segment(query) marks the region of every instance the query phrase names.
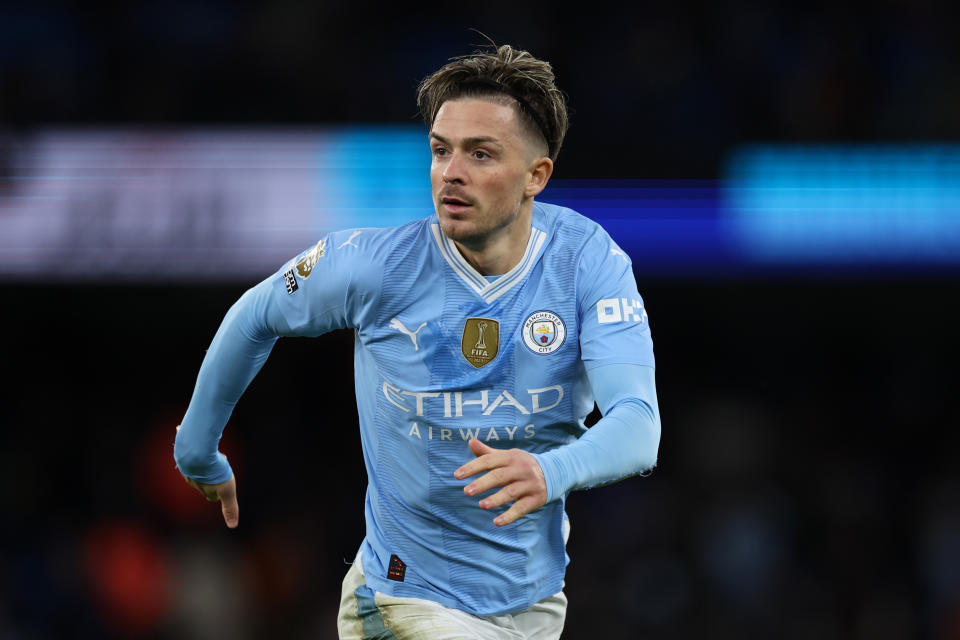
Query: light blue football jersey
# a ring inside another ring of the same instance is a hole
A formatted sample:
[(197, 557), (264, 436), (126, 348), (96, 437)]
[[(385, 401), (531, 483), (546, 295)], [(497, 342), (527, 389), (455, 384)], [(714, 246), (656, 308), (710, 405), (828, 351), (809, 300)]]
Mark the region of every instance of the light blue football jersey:
[(474, 436), (491, 446), (541, 453), (574, 441), (585, 432), (584, 421), (594, 402), (586, 371), (608, 364), (654, 365), (648, 318), (627, 257), (599, 225), (569, 209), (537, 202), (533, 206), (532, 230), (524, 258), (509, 273), (487, 278), (474, 270), (440, 229), (436, 215), (391, 229), (357, 229), (332, 233), (282, 268), (274, 278), (272, 295), (293, 335), (314, 336), (339, 328), (355, 328), (355, 383), (364, 459), (369, 482), (365, 502), (366, 536), (361, 548), (369, 587), (394, 596), (425, 598), (478, 615), (497, 615), (521, 610), (561, 589), (567, 560), (564, 537), (564, 495), (506, 527), (495, 527), (492, 518), (509, 507), (484, 511), (462, 488), (475, 478), (456, 481), (452, 472), (473, 458), (466, 442)]

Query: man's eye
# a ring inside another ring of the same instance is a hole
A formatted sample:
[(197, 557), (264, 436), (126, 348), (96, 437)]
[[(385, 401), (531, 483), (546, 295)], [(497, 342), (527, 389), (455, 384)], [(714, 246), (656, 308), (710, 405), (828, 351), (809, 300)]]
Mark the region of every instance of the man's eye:
[(442, 156), (446, 154), (446, 150), (444, 148), (438, 147), (434, 149), (433, 153), (438, 156)]
[(478, 159), (484, 159), (490, 157), (489, 154), (484, 151), (480, 150), (478, 150), (474, 152), (474, 156)]

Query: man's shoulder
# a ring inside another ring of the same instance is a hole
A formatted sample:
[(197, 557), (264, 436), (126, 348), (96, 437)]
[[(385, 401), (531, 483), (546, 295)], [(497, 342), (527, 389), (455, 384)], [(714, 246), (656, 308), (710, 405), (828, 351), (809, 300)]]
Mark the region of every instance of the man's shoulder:
[(624, 271), (632, 268), (632, 261), (600, 224), (570, 208), (548, 203), (538, 203), (539, 213), (543, 224), (549, 227), (552, 238), (550, 253), (554, 259), (565, 263), (575, 265), (578, 272), (577, 285), (589, 285), (599, 279), (620, 278)]
[(393, 265), (407, 253), (414, 255), (422, 254), (422, 241), (429, 233), (430, 216), (393, 227), (368, 227), (346, 228), (328, 231), (319, 241), (290, 260), (280, 269), (287, 281), (288, 289), (294, 286), (293, 276), (306, 281), (316, 269), (325, 271), (328, 276), (350, 281), (366, 290), (375, 289), (384, 270)]
[(547, 225), (556, 227), (579, 228), (584, 228), (591, 229), (595, 227), (599, 228), (598, 224), (589, 218), (570, 208), (560, 205), (537, 200), (534, 204), (534, 209), (537, 214)]
[(398, 250), (402, 251), (409, 246), (418, 244), (423, 236), (428, 237), (432, 215), (399, 225), (388, 227), (363, 227), (342, 229), (331, 232), (323, 242), (329, 251), (344, 252), (354, 252), (365, 260), (377, 257), (386, 257)]
[(612, 242), (609, 236), (600, 224), (573, 209), (559, 205), (536, 201), (535, 206), (536, 213), (534, 225), (540, 224), (552, 236), (554, 246), (567, 246), (575, 249), (579, 252), (592, 249), (604, 248)]

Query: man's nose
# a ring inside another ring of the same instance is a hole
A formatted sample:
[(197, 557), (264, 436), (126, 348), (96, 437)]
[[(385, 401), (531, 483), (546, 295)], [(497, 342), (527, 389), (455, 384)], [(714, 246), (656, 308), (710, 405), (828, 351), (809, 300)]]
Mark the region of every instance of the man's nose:
[(458, 182), (464, 184), (466, 176), (466, 170), (462, 154), (456, 152), (451, 154), (442, 174), (444, 181), (448, 183)]

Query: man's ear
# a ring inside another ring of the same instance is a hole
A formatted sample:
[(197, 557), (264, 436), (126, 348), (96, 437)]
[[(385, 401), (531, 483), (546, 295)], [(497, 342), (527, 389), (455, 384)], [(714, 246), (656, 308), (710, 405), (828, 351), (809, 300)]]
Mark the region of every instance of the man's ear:
[(553, 172), (553, 162), (549, 157), (543, 156), (536, 159), (531, 166), (528, 181), (524, 193), (525, 197), (534, 197), (540, 193), (545, 187)]

